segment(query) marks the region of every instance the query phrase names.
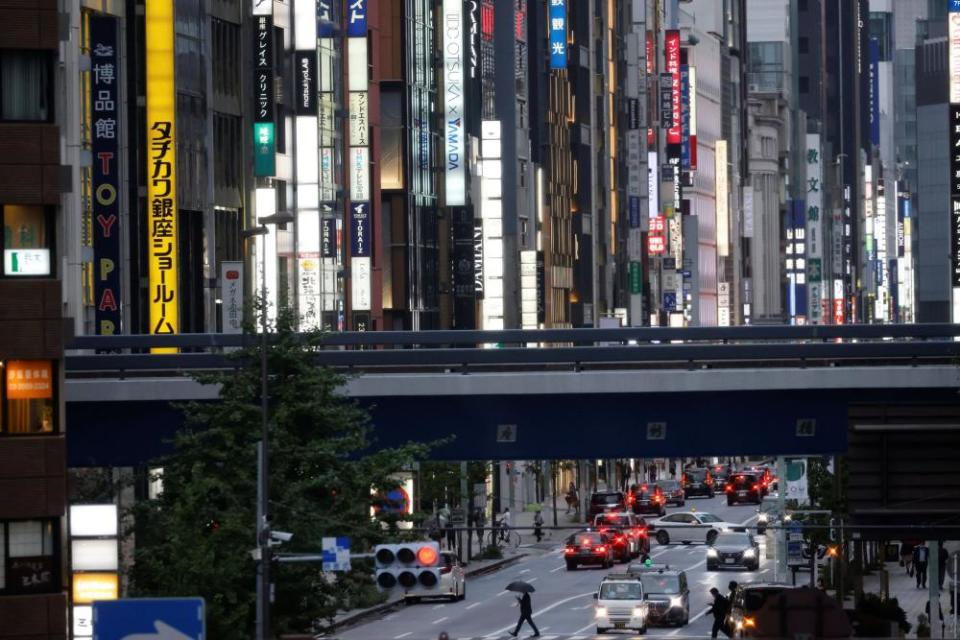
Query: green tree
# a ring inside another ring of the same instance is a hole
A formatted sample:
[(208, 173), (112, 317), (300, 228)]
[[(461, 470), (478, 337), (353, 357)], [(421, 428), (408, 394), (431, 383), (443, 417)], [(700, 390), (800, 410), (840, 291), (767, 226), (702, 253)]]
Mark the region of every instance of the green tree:
[[(256, 543), (256, 445), (261, 435), (261, 397), (260, 340), (258, 344), (230, 354), (233, 370), (197, 376), (198, 382), (220, 385), (219, 402), (184, 404), (185, 426), (175, 437), (173, 454), (162, 461), (163, 492), (157, 499), (139, 502), (134, 509), (135, 562), (129, 574), (132, 596), (204, 596), (210, 638), (251, 638), (255, 615), (255, 564), (250, 553)], [(346, 379), (331, 370), (314, 365), (313, 353), (322, 344), (322, 333), (297, 334), (293, 315), (282, 310), (271, 332), (267, 350), (270, 435), (270, 498), (273, 529), (293, 532), (293, 540), (281, 548), (285, 552), (319, 552), (323, 535), (350, 535), (354, 551), (366, 549), (384, 537), (384, 527), (370, 516), (374, 492), (385, 493), (398, 485), (394, 475), (425, 456), (429, 446), (412, 443), (396, 449), (376, 449), (368, 413), (337, 392)], [(337, 610), (372, 604), (380, 598), (374, 586), (369, 566), (356, 566), (352, 572), (330, 579), (314, 563), (274, 564), (275, 600), (271, 611), (276, 633), (309, 631), (317, 619), (332, 618)]]

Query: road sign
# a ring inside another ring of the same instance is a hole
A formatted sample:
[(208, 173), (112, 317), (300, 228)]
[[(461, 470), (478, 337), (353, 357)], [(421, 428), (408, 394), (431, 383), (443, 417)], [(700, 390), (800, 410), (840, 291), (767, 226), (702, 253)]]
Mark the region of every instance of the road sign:
[(666, 440), (666, 430), (667, 426), (665, 422), (647, 422), (647, 440)]
[(801, 566), (806, 564), (803, 557), (803, 552), (804, 542), (801, 523), (791, 522), (789, 529), (787, 547), (787, 562), (789, 566)]
[(93, 606), (93, 640), (206, 640), (205, 627), (204, 602), (202, 598), (147, 598), (145, 599), (124, 599), (109, 601), (94, 601)]
[(350, 552), (350, 537), (322, 537), (322, 567), (323, 571), (351, 571)]

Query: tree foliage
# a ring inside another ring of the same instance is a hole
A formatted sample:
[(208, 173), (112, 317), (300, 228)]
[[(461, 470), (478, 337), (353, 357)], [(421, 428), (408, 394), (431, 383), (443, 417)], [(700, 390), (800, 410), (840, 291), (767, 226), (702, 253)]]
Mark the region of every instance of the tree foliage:
[[(261, 437), (261, 376), (259, 339), (255, 345), (230, 354), (234, 370), (198, 376), (200, 383), (220, 385), (220, 401), (184, 404), (185, 426), (175, 437), (174, 452), (162, 462), (163, 493), (156, 499), (139, 502), (132, 512), (135, 557), (130, 575), (132, 596), (202, 596), (206, 599), (209, 636), (213, 638), (251, 637), (255, 618), (255, 565), (250, 552), (256, 547), (257, 443)], [(268, 366), (270, 500), (273, 529), (292, 532), (294, 537), (281, 551), (320, 553), (322, 536), (350, 536), (354, 552), (382, 540), (384, 528), (371, 518), (372, 490), (383, 494), (399, 486), (394, 474), (426, 456), (428, 446), (412, 443), (396, 449), (376, 449), (368, 413), (338, 393), (346, 379), (331, 370), (314, 365), (312, 355), (322, 341), (322, 333), (297, 334), (293, 315), (282, 310), (271, 333), (267, 350)], [(275, 600), (271, 611), (275, 633), (309, 631), (317, 619), (332, 618), (337, 610), (372, 604), (380, 597), (373, 586), (370, 567), (354, 567), (354, 571), (331, 581), (316, 563), (274, 564)]]

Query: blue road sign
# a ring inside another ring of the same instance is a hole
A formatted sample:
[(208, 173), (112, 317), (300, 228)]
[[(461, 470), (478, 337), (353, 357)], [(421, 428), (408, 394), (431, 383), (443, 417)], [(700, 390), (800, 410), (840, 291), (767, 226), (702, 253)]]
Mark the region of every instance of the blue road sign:
[(93, 640), (205, 640), (205, 626), (204, 603), (203, 598), (146, 598), (144, 599), (125, 599), (109, 601), (98, 601), (93, 603)]
[(350, 537), (322, 537), (322, 567), (323, 571), (350, 571), (351, 567), (350, 554)]

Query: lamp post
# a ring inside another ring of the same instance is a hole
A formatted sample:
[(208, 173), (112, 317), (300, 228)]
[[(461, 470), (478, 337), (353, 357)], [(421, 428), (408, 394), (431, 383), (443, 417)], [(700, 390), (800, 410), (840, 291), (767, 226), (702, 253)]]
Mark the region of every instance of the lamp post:
[[(257, 448), (258, 481), (257, 486), (257, 550), (255, 557), (258, 563), (256, 598), (256, 640), (267, 640), (270, 636), (270, 605), (272, 592), (270, 577), (271, 555), (270, 551), (268, 437), (268, 421), (267, 294), (267, 285), (265, 251), (257, 259), (263, 261), (261, 268), (261, 302), (262, 306), (260, 322), (261, 334), (260, 364), (261, 372), (261, 438)], [(260, 226), (241, 232), (244, 238), (266, 236), (270, 230), (266, 225), (284, 224), (295, 220), (294, 215), (284, 212), (256, 219)]]

